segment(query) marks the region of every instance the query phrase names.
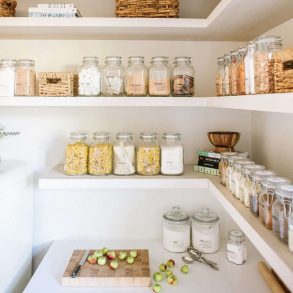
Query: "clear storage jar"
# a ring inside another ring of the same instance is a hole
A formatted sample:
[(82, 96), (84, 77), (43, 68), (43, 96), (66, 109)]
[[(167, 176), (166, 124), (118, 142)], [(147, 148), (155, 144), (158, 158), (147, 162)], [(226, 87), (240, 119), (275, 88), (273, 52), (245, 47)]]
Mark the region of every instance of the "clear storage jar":
[(87, 134), (83, 132), (72, 132), (70, 135), (70, 141), (67, 145), (66, 148), (66, 152), (64, 170), (67, 175), (82, 175), (87, 173), (88, 167), (88, 153)]
[(289, 249), (292, 253), (293, 251), (293, 212), (291, 212), (291, 214), (289, 218), (289, 222), (288, 237), (288, 241)]
[(239, 56), (238, 51), (231, 51), (230, 53), (231, 59), (229, 67), (229, 75), (230, 91), (233, 96), (237, 95), (237, 74), (238, 62), (238, 58)]
[(125, 69), (124, 76), (125, 94), (128, 96), (145, 96), (147, 95), (148, 83), (148, 71), (144, 63), (144, 57), (136, 56), (131, 56), (133, 57), (129, 57), (128, 63), (129, 63), (127, 67)]
[(244, 95), (246, 94), (245, 87), (245, 57), (247, 53), (247, 48), (245, 47), (243, 47), (238, 50), (238, 56), (237, 75), (237, 95)]
[(171, 85), (172, 95), (175, 96), (181, 96), (192, 97), (194, 94), (194, 69), (191, 63), (191, 57), (176, 57), (174, 61), (174, 66), (172, 70), (172, 81)]
[(81, 65), (79, 69), (78, 80), (78, 91), (80, 96), (99, 96), (101, 93), (101, 72), (99, 66), (99, 61), (98, 57), (84, 57), (83, 60), (83, 64)]
[(95, 132), (93, 136), (93, 141), (89, 148), (89, 160), (88, 173), (92, 175), (107, 175), (112, 173), (113, 165), (113, 146), (110, 141), (110, 136), (108, 132)]
[(115, 143), (113, 147), (114, 157), (114, 174), (119, 175), (130, 175), (135, 173), (135, 146), (133, 142), (133, 134), (129, 132), (121, 132), (117, 133), (116, 138), (117, 142)]
[(158, 57), (153, 57), (151, 62), (151, 66), (149, 69), (149, 88), (148, 92), (150, 96), (170, 96), (171, 92), (171, 72), (168, 63), (168, 57), (160, 56), (156, 56)]
[(35, 66), (34, 60), (24, 59), (19, 59), (17, 63), (15, 75), (15, 95), (18, 96), (35, 96), (36, 82), (36, 74), (34, 64)]
[(255, 42), (249, 42), (247, 46), (247, 52), (245, 56), (245, 92), (248, 96), (249, 95), (255, 94), (255, 82), (254, 63), (254, 57), (256, 46)]
[(218, 64), (216, 79), (216, 95), (218, 96), (222, 96), (224, 95), (223, 90), (224, 90), (223, 86), (224, 80), (224, 59), (223, 57), (219, 57), (217, 60), (217, 66)]
[(11, 97), (15, 95), (15, 76), (16, 64), (16, 60), (12, 59), (2, 59), (0, 65), (0, 96), (3, 97)]
[(181, 208), (177, 206), (174, 206), (171, 211), (169, 211), (163, 215), (163, 247), (167, 250), (171, 252), (181, 253), (187, 251), (188, 247), (190, 247), (191, 235), (190, 218), (188, 214), (181, 210)]
[(228, 159), (228, 165), (226, 171), (226, 187), (232, 192), (234, 189), (233, 181), (232, 180), (232, 176), (234, 168), (234, 163), (235, 165), (236, 161), (244, 160), (246, 159), (245, 157), (241, 157), (237, 155), (235, 156), (229, 156)]
[(224, 62), (223, 60), (224, 72), (223, 88), (223, 92), (224, 96), (226, 96), (231, 95), (230, 82), (230, 75), (229, 71), (230, 67), (231, 59), (230, 53), (228, 53), (224, 55)]
[(238, 153), (234, 152), (222, 152), (221, 155), (219, 165), (219, 175), (220, 181), (222, 185), (226, 186), (226, 170), (228, 166), (228, 159), (230, 156), (234, 156)]
[(242, 231), (236, 230), (230, 230), (228, 234), (227, 249), (226, 251), (227, 259), (231, 262), (238, 265), (242, 265), (247, 259), (247, 248), (245, 242), (245, 235)]
[(118, 56), (108, 56), (105, 60), (105, 65), (102, 70), (102, 95), (105, 96), (121, 96), (124, 94), (123, 75), (124, 73), (122, 65), (122, 58)]
[(144, 132), (140, 134), (140, 141), (137, 147), (136, 160), (137, 169), (137, 173), (141, 175), (155, 175), (159, 174), (160, 170), (160, 148), (157, 139), (157, 133), (152, 133)]

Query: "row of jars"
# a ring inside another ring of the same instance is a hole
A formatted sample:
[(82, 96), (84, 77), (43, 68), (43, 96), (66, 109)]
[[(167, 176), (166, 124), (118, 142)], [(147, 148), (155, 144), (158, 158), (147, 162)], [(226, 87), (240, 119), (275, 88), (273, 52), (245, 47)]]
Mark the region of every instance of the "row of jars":
[(261, 94), (274, 93), (274, 52), (278, 51), (282, 49), (282, 41), (281, 37), (275, 36), (263, 36), (258, 38), (254, 41), (250, 42), (245, 46), (226, 54), (222, 57), (218, 57), (218, 69), (216, 79), (216, 92), (217, 96), (238, 95)]
[[(293, 187), (288, 179), (276, 176), (275, 172), (265, 169), (265, 167), (257, 164), (249, 159), (247, 153), (230, 153), (221, 153), (221, 160), (219, 165), (220, 175), (220, 182), (230, 190), (234, 196), (242, 202), (246, 207), (250, 208), (252, 214), (260, 219), (261, 223), (268, 229), (272, 229), (282, 242), (288, 243), (288, 237), (290, 230), (288, 227), (290, 222), (289, 217), (293, 212)], [(291, 223), (291, 230), (293, 227)]]
[(70, 141), (67, 145), (66, 150), (66, 155), (64, 168), (67, 175), (82, 175), (86, 174), (97, 175), (106, 175), (114, 173), (116, 175), (131, 175), (136, 173), (142, 175), (156, 175), (161, 172), (164, 175), (180, 175), (184, 172), (183, 153), (183, 146), (181, 143), (181, 134), (172, 132), (164, 133), (163, 138), (163, 143), (159, 145), (156, 133), (147, 133), (145, 132), (140, 134), (140, 142), (136, 147), (133, 141), (133, 134), (129, 132), (121, 132), (116, 134), (116, 143), (111, 143), (109, 133), (105, 132), (94, 132), (92, 144), (87, 142), (87, 133), (75, 132), (70, 134)]

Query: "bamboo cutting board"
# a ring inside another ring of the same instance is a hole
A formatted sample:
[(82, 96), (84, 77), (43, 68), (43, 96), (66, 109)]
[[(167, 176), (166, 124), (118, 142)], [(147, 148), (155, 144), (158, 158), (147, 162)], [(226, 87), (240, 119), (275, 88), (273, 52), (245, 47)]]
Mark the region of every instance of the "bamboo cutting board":
[[(84, 255), (84, 250), (74, 250), (64, 274), (62, 278), (62, 286), (81, 287), (146, 287), (150, 286), (151, 281), (150, 277), (149, 258), (148, 250), (137, 250), (138, 254), (133, 264), (129, 264), (125, 261), (118, 260), (119, 266), (115, 271), (110, 269), (108, 259), (106, 265), (102, 266), (95, 264), (91, 264), (87, 262), (82, 266), (77, 277), (72, 279), (71, 275), (75, 267)], [(117, 257), (120, 250), (115, 250)], [(123, 250), (129, 255), (130, 250)], [(91, 250), (89, 255), (93, 254), (95, 250)]]

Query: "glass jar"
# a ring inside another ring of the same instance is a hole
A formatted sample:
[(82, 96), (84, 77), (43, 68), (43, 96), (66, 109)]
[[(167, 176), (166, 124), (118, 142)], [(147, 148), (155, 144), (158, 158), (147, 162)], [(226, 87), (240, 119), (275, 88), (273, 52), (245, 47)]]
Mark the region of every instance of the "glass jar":
[(228, 159), (230, 156), (234, 156), (238, 153), (234, 152), (225, 152), (221, 153), (219, 165), (219, 175), (220, 181), (222, 185), (226, 186), (226, 170), (228, 166)]
[(293, 210), (293, 185), (281, 185), (276, 188), (276, 196), (277, 198), (273, 204), (272, 208), (273, 222), (273, 229), (274, 233), (278, 236), (281, 241), (285, 243), (288, 243), (288, 236), (289, 216), (292, 214)]
[(245, 57), (247, 53), (247, 48), (245, 47), (243, 47), (238, 50), (238, 56), (237, 75), (237, 95), (244, 95), (246, 94), (245, 87)]
[(164, 133), (163, 138), (164, 142), (161, 146), (161, 173), (165, 175), (179, 175), (183, 174), (184, 168), (184, 153), (183, 146), (180, 141), (181, 139), (181, 135), (182, 134), (178, 133), (166, 132), (168, 133)]
[(171, 74), (170, 69), (168, 63), (168, 57), (159, 56), (157, 57), (153, 57), (151, 62), (151, 66), (149, 69), (149, 89), (148, 91), (150, 96), (170, 96), (171, 92), (171, 82), (170, 78)]
[(86, 141), (87, 137), (87, 134), (83, 132), (72, 132), (70, 135), (70, 142), (67, 144), (66, 149), (66, 154), (65, 161), (64, 170), (67, 175), (82, 175), (87, 173), (88, 163), (88, 145)]
[(272, 177), (264, 178), (262, 182), (262, 193), (260, 194), (259, 201), (259, 218), (262, 224), (268, 229), (272, 230), (272, 205), (276, 198), (275, 193), (276, 187), (282, 184), (289, 184), (290, 182), (288, 179), (274, 176), (275, 177)]
[(224, 62), (223, 60), (224, 72), (223, 88), (223, 92), (224, 96), (226, 96), (231, 95), (230, 82), (230, 75), (229, 71), (231, 59), (231, 57), (229, 53), (228, 53), (224, 55)]
[(256, 40), (256, 51), (254, 57), (255, 79), (255, 90), (257, 94), (265, 94), (274, 92), (274, 62), (273, 53), (278, 50), (282, 50), (282, 38), (277, 36), (262, 36)]
[(78, 91), (80, 96), (99, 96), (101, 93), (101, 72), (99, 68), (99, 61), (98, 57), (84, 57), (83, 59), (83, 63), (80, 67), (79, 69), (78, 82), (79, 86)]
[(292, 253), (293, 251), (293, 212), (292, 212), (289, 218), (289, 222), (288, 237), (288, 241), (289, 249)]
[(229, 77), (230, 91), (233, 96), (237, 95), (237, 75), (238, 59), (238, 55), (239, 57), (238, 51), (231, 51), (230, 53), (231, 59), (229, 67)]
[(16, 67), (15, 78), (15, 95), (18, 96), (35, 96), (36, 78), (36, 74), (34, 66), (34, 60), (24, 59), (19, 59)]
[(238, 265), (242, 265), (247, 259), (247, 248), (245, 244), (245, 235), (242, 231), (236, 230), (230, 230), (228, 234), (227, 249), (226, 251), (227, 255), (227, 259), (231, 262)]
[(188, 247), (190, 247), (190, 240), (191, 236), (190, 227), (190, 218), (187, 213), (181, 210), (181, 208), (177, 206), (174, 206), (171, 211), (168, 212), (163, 215), (163, 247), (167, 250), (171, 252), (181, 253), (187, 251)]
[(262, 192), (262, 180), (267, 177), (271, 177), (276, 175), (276, 173), (272, 171), (267, 170), (264, 170), (260, 171), (254, 171), (252, 174), (252, 186), (250, 190), (249, 198), (250, 204), (250, 209), (252, 214), (257, 217), (259, 216), (259, 197)]
[(138, 174), (143, 175), (155, 175), (159, 174), (160, 170), (160, 148), (158, 144), (157, 138), (157, 134), (155, 133), (149, 133), (145, 132), (140, 134), (140, 143), (138, 144), (136, 156), (137, 172)]
[(3, 97), (11, 97), (15, 95), (15, 78), (16, 60), (10, 59), (2, 59), (0, 65), (0, 96)]
[(247, 54), (246, 52), (244, 63), (245, 61), (245, 92), (247, 95), (251, 94), (249, 95), (255, 94), (255, 83), (254, 64), (254, 57), (256, 46), (255, 42), (249, 42), (247, 46)]
[(234, 191), (234, 187), (232, 179), (233, 170), (234, 166), (234, 163), (236, 163), (236, 161), (244, 160), (246, 159), (245, 157), (241, 157), (237, 155), (235, 156), (229, 156), (228, 159), (228, 166), (226, 170), (226, 187), (232, 192), (233, 189)]
[(129, 132), (120, 132), (116, 134), (117, 143), (113, 145), (114, 159), (114, 174), (119, 175), (130, 175), (135, 173), (135, 146), (133, 142), (133, 134)]
[(223, 96), (223, 91), (224, 73), (224, 59), (223, 57), (219, 57), (217, 60), (218, 67), (217, 71), (216, 80), (216, 95), (219, 96)]
[(105, 65), (102, 70), (102, 95), (105, 96), (122, 96), (124, 92), (123, 85), (123, 68), (121, 62), (122, 58), (117, 56), (108, 56), (110, 57), (106, 57), (105, 64)]
[(203, 207), (192, 216), (192, 244), (194, 248), (199, 250), (203, 253), (214, 253), (218, 251), (220, 243), (220, 221), (218, 216), (213, 212), (209, 208)]
[(93, 142), (89, 148), (89, 162), (88, 173), (92, 175), (107, 175), (112, 173), (113, 157), (113, 147), (109, 140), (110, 136), (108, 132), (95, 132), (93, 136)]
[(128, 63), (129, 63), (125, 70), (124, 76), (125, 94), (128, 96), (146, 96), (147, 94), (148, 82), (148, 71), (144, 63), (144, 57), (136, 56), (131, 56), (133, 57), (129, 57)]
[(181, 96), (192, 97), (194, 94), (194, 69), (191, 63), (191, 57), (176, 57), (174, 61), (174, 66), (172, 70), (172, 86), (171, 84), (172, 91), (172, 95), (175, 96)]

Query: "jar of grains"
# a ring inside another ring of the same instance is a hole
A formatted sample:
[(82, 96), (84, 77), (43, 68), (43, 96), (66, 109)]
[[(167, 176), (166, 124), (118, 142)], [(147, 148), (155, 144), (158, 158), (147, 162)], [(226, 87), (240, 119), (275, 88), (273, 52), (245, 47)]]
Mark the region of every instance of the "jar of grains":
[(224, 152), (220, 154), (219, 171), (219, 175), (220, 181), (222, 185), (226, 186), (226, 170), (228, 166), (228, 157), (233, 156), (234, 156), (238, 153), (234, 152)]
[(249, 42), (247, 46), (247, 52), (244, 59), (245, 65), (245, 92), (247, 95), (252, 94), (250, 95), (255, 94), (255, 83), (254, 64), (254, 57), (256, 46), (255, 42)]
[(217, 60), (218, 67), (217, 71), (216, 80), (216, 95), (219, 96), (223, 96), (223, 90), (224, 72), (224, 61), (223, 57), (219, 57)]
[(170, 96), (171, 92), (170, 79), (170, 75), (171, 75), (169, 66), (168, 65), (168, 57), (153, 57), (151, 63), (152, 64), (150, 68), (149, 69), (149, 95), (152, 96)]
[(275, 36), (264, 36), (256, 39), (256, 51), (254, 57), (255, 79), (255, 92), (259, 94), (274, 93), (274, 62), (273, 53), (277, 51), (282, 49), (282, 41), (281, 37)]
[(141, 175), (155, 175), (159, 174), (160, 170), (160, 148), (157, 141), (157, 134), (155, 133), (150, 133), (144, 132), (140, 134), (140, 142), (137, 147), (136, 161), (137, 167), (137, 173)]
[(234, 168), (234, 163), (235, 165), (236, 161), (245, 160), (245, 157), (241, 157), (237, 155), (233, 156), (229, 156), (228, 159), (228, 165), (226, 171), (226, 186), (232, 193), (232, 190), (234, 190), (233, 182), (232, 180), (232, 176)]
[(246, 94), (245, 89), (245, 56), (247, 53), (247, 48), (245, 47), (243, 47), (238, 50), (238, 57), (237, 76), (237, 95), (244, 95)]
[(191, 63), (191, 57), (176, 57), (174, 61), (174, 66), (172, 70), (172, 95), (175, 96), (190, 96), (190, 97), (194, 95), (194, 69)]
[(229, 67), (229, 79), (230, 89), (231, 95), (237, 95), (237, 77), (238, 59), (238, 55), (239, 57), (238, 51), (231, 51), (230, 55), (231, 57), (231, 61)]
[(104, 69), (103, 67), (102, 72), (102, 94), (105, 96), (122, 96), (124, 92), (123, 87), (123, 68), (121, 62), (122, 57), (113, 56), (109, 56), (111, 57), (106, 57)]
[(15, 80), (15, 95), (18, 96), (34, 96), (35, 94), (36, 80), (36, 74), (34, 66), (34, 60), (24, 59), (19, 59), (16, 67)]
[(82, 175), (87, 173), (88, 163), (88, 145), (86, 141), (87, 137), (87, 134), (83, 132), (72, 132), (70, 135), (70, 141), (67, 145), (66, 149), (66, 153), (64, 169), (66, 174), (69, 175)]
[(98, 57), (84, 57), (83, 60), (83, 64), (80, 66), (79, 71), (78, 80), (79, 88), (79, 95), (82, 96), (99, 96), (101, 92), (101, 73), (99, 67), (99, 61)]
[(223, 88), (223, 92), (224, 96), (232, 95), (231, 94), (230, 85), (230, 77), (229, 70), (231, 59), (231, 57), (229, 53), (228, 53), (224, 55), (224, 59), (223, 63), (224, 69), (224, 73)]
[(129, 57), (128, 65), (125, 70), (124, 76), (125, 94), (128, 96), (146, 96), (147, 94), (148, 76), (148, 71), (144, 63), (144, 57), (136, 56), (131, 56), (133, 57)]
[(2, 59), (0, 65), (0, 96), (5, 97), (10, 97), (15, 95), (15, 78), (16, 60), (10, 59)]
[(227, 255), (227, 259), (231, 262), (238, 265), (242, 265), (247, 259), (247, 248), (245, 244), (245, 235), (242, 231), (236, 230), (230, 230), (228, 234), (227, 249), (226, 251)]

